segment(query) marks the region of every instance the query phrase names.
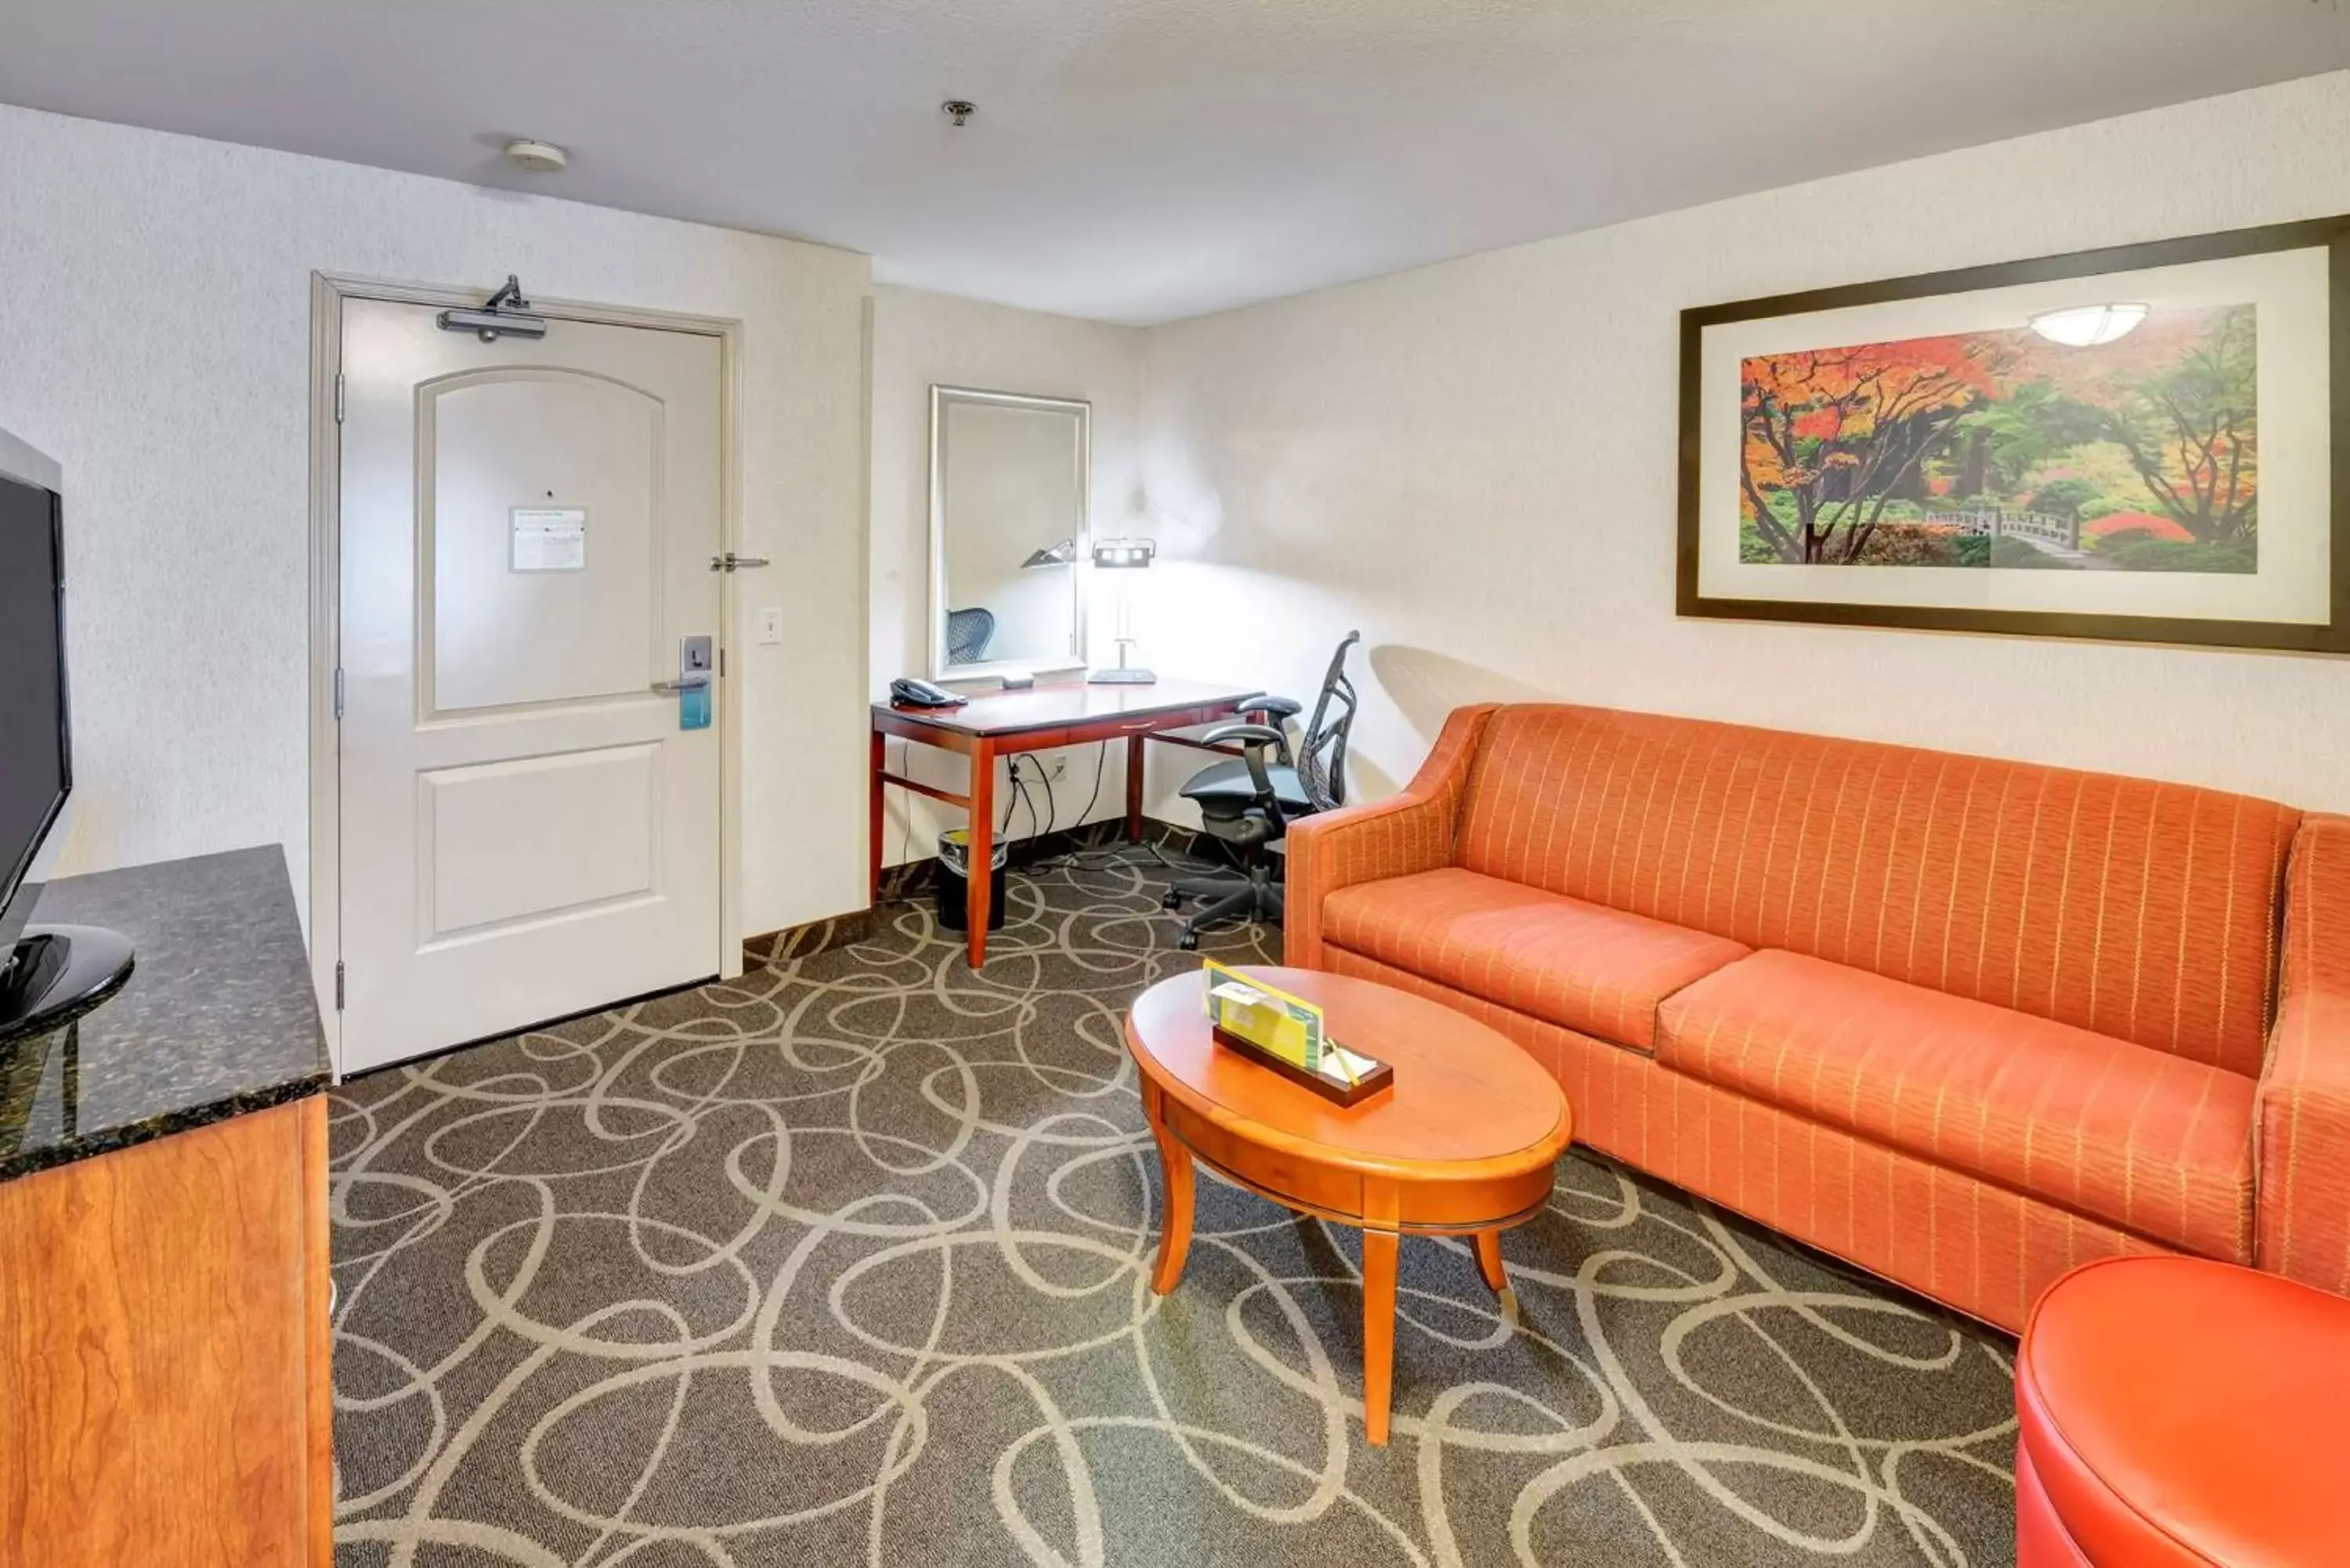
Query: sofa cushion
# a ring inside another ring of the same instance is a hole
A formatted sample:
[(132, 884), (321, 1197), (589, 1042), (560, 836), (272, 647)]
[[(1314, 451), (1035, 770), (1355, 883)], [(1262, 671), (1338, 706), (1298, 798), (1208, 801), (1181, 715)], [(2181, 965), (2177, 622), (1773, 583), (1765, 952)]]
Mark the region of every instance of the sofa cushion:
[(2251, 1125), (2255, 1084), (2239, 1075), (2080, 1029), (1786, 951), (1765, 950), (1694, 983), (1660, 1007), (1656, 1054), (1669, 1067), (1816, 1121), (2176, 1247), (2237, 1262), (2249, 1260), (2252, 1195)]
[(2299, 813), (2275, 804), (2200, 788), (1991, 759), (1647, 714), (1528, 704), (1497, 709), (1484, 725), (1460, 815), (1452, 861), (1462, 867), (1769, 949), (1784, 949), (2077, 1026), (2256, 1076), (2264, 1058), (2282, 873)]
[(1323, 911), (1323, 936), (1327, 942), (1557, 1024), (1643, 1050), (1652, 1047), (1658, 1002), (1682, 986), (1745, 955), (1749, 950), (1733, 941), (1453, 867), (1344, 888), (1327, 898)]

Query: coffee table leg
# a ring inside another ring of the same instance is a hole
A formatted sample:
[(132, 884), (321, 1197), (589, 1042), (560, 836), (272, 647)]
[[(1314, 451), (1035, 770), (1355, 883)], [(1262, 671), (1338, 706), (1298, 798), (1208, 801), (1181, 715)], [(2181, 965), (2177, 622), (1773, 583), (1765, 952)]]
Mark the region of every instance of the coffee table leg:
[(1367, 1441), (1374, 1445), (1385, 1445), (1388, 1437), (1394, 1340), (1399, 1234), (1393, 1231), (1367, 1229), (1362, 1232), (1364, 1315), (1364, 1397)]
[(1154, 1085), (1146, 1085), (1146, 1109), (1161, 1159), (1165, 1193), (1157, 1262), (1152, 1281), (1153, 1292), (1163, 1295), (1175, 1288), (1184, 1268), (1193, 1224), (1194, 1182), (1193, 1157), (1188, 1147), (1167, 1128), (1161, 1116), (1161, 1096)]
[(1476, 1232), (1473, 1238), (1477, 1260), (1485, 1283), (1497, 1294), (1507, 1291), (1507, 1282), (1501, 1251), (1501, 1233), (1498, 1229)]

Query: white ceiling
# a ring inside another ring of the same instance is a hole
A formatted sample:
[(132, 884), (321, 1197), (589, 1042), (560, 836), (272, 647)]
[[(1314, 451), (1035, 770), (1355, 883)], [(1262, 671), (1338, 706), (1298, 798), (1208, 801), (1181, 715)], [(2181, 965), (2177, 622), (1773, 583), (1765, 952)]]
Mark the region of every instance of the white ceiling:
[[(882, 280), (1113, 321), (1149, 323), (1910, 156), (2350, 66), (2350, 13), (2329, 0), (0, 0), (0, 101), (827, 242), (871, 253)], [(494, 149), (513, 134), (564, 142), (575, 160), (563, 174), (534, 179), (503, 166)], [(951, 130), (936, 106), (951, 95), (981, 105), (968, 129)]]

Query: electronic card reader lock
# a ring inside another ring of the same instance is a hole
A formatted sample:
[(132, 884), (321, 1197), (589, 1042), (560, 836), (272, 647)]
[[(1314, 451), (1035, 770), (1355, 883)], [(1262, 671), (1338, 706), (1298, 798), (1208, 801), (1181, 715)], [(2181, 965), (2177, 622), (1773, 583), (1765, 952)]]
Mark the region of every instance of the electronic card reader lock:
[(711, 695), (714, 674), (714, 641), (710, 635), (692, 635), (679, 639), (678, 679), (653, 682), (650, 689), (660, 693), (675, 693), (680, 699), (680, 730), (707, 729), (711, 721)]

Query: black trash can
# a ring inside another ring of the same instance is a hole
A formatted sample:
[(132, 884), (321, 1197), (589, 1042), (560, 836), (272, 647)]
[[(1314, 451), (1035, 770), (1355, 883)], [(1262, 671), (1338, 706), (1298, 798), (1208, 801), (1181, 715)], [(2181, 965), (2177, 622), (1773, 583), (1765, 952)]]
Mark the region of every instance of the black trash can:
[[(943, 929), (960, 932), (967, 929), (966, 911), (969, 857), (968, 829), (958, 828), (941, 834), (935, 875), (938, 922)], [(989, 930), (1000, 930), (1005, 923), (1006, 880), (1009, 844), (1000, 841), (993, 846)]]

